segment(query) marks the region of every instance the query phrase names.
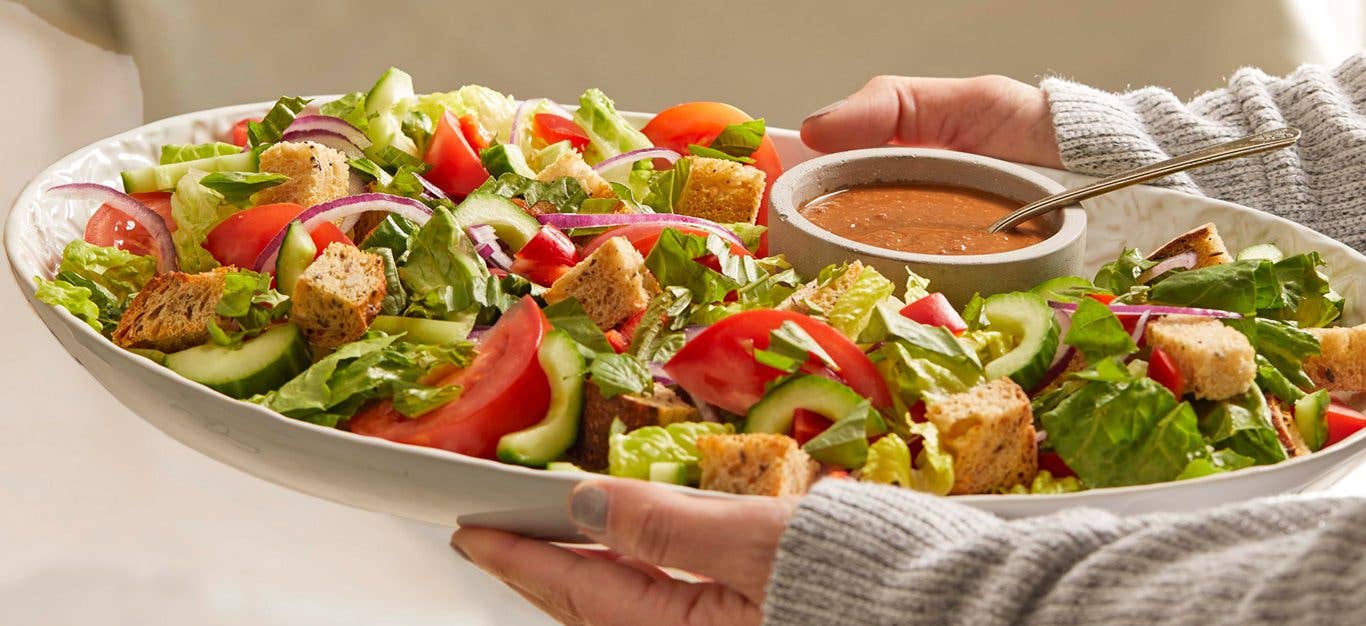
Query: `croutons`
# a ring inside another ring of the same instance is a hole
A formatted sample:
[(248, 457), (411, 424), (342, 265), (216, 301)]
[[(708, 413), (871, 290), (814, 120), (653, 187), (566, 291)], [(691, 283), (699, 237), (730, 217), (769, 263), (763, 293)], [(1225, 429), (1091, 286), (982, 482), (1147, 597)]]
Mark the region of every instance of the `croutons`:
[(256, 204), (281, 203), (288, 202), (308, 207), (351, 195), (349, 171), (346, 154), (314, 142), (281, 142), (273, 145), (260, 154), (259, 171), (282, 174), (290, 178), (286, 182), (260, 191), (253, 197)]
[(936, 426), (940, 433), (941, 443), (954, 459), (955, 480), (950, 495), (991, 493), (1020, 484), (1028, 484), (1034, 479), (1038, 467), (1036, 434), (1029, 397), (1020, 387), (1008, 378), (1001, 378), (961, 393), (950, 395), (926, 405), (926, 418)]
[(589, 166), (577, 152), (570, 150), (565, 150), (554, 161), (537, 174), (537, 179), (544, 182), (552, 182), (568, 176), (578, 181), (592, 198), (607, 198), (616, 197), (608, 182), (599, 174)]
[(208, 322), (213, 319), (222, 325), (228, 320), (219, 318), (215, 311), (223, 293), (225, 282), (224, 274), (233, 268), (220, 267), (212, 271), (196, 274), (172, 272), (154, 276), (137, 294), (124, 312), (112, 337), (116, 344), (124, 348), (151, 349), (169, 353), (200, 345), (208, 341)]
[(729, 160), (693, 156), (689, 156), (690, 171), (674, 212), (680, 214), (694, 216), (721, 223), (755, 222), (762, 202), (765, 185), (765, 175), (762, 170)]
[(799, 495), (808, 491), (820, 466), (803, 451), (791, 437), (779, 434), (748, 433), (749, 434), (706, 435), (698, 438), (697, 445), (699, 451), (702, 489), (739, 494), (777, 496)]
[(1194, 252), (1196, 256), (1195, 268), (1199, 268), (1228, 263), (1233, 260), (1213, 223), (1207, 223), (1173, 239), (1148, 256), (1148, 260), (1159, 261), (1187, 252)]
[(1196, 398), (1212, 400), (1228, 399), (1246, 391), (1253, 382), (1256, 374), (1255, 351), (1246, 337), (1241, 333), (1213, 319), (1191, 316), (1168, 316), (1148, 323), (1146, 330), (1147, 343), (1152, 347), (1162, 349), (1172, 360), (1186, 381), (1187, 388)]
[(332, 348), (357, 339), (364, 333), (379, 311), (381, 302), (386, 294), (384, 263), (381, 257), (342, 243), (332, 243), (305, 271), (298, 279), (292, 299), (291, 320), (300, 327), (313, 345), (324, 348)]
[(1306, 372), (1318, 387), (1334, 391), (1366, 391), (1366, 324), (1348, 328), (1312, 328), (1307, 331), (1319, 339), (1322, 349), (1321, 354), (1307, 358), (1305, 365)]
[(547, 304), (554, 304), (575, 297), (590, 318), (603, 330), (611, 329), (646, 307), (651, 297), (659, 292), (658, 284), (645, 266), (644, 257), (623, 237), (613, 237), (557, 280), (543, 295)]
[(698, 420), (699, 414), (695, 407), (679, 398), (670, 388), (656, 384), (651, 395), (625, 394), (608, 399), (602, 396), (596, 385), (589, 382), (585, 388), (584, 408), (578, 439), (570, 455), (581, 467), (590, 470), (600, 470), (608, 466), (609, 432), (614, 420), (620, 419), (629, 431), (648, 426), (664, 426), (674, 423)]
[(814, 280), (805, 284), (776, 307), (780, 310), (788, 310), (806, 314), (823, 314), (829, 311), (835, 303), (858, 279), (864, 267), (860, 261), (852, 260), (847, 269), (822, 286)]

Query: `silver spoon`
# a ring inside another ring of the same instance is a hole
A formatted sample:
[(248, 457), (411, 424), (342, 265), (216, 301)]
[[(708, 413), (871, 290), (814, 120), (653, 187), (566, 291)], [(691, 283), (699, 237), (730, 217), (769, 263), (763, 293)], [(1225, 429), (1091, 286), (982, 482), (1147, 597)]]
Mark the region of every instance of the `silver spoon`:
[(1300, 130), (1288, 127), (1256, 134), (1198, 150), (1161, 162), (1126, 171), (1100, 180), (1094, 183), (1047, 197), (1024, 206), (992, 224), (987, 230), (992, 234), (1010, 228), (1040, 215), (1100, 195), (1122, 188), (1198, 167), (1291, 146), (1302, 136)]

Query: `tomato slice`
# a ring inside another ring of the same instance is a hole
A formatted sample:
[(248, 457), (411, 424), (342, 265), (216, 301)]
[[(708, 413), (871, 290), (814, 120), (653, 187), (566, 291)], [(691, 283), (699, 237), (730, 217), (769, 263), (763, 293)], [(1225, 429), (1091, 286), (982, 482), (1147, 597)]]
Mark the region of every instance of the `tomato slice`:
[(430, 141), (424, 159), (432, 167), (424, 176), (446, 193), (456, 197), (463, 198), (489, 178), (489, 174), (483, 166), (478, 153), (462, 130), (461, 121), (447, 110), (442, 116)]
[[(290, 202), (257, 206), (235, 213), (216, 226), (209, 232), (203, 245), (221, 264), (251, 269), (260, 254), (275, 235), (304, 211), (302, 206)], [(325, 222), (315, 227), (310, 234), (319, 255), (333, 242), (355, 245), (335, 224)]]
[(532, 129), (533, 133), (547, 144), (552, 144), (568, 140), (574, 149), (581, 152), (591, 140), (581, 126), (570, 119), (557, 115), (545, 113), (540, 113), (533, 116), (533, 122)]
[(618, 330), (613, 329), (605, 332), (604, 334), (610, 347), (618, 354), (626, 352), (631, 340)]
[[(709, 236), (712, 232), (699, 227), (671, 224), (643, 223), (623, 226), (607, 231), (590, 241), (583, 249), (581, 256), (586, 257), (610, 239), (619, 236), (626, 237), (633, 247), (644, 257), (648, 256), (657, 242), (665, 229), (672, 229), (682, 234), (702, 236)], [(732, 241), (730, 247), (732, 254), (751, 256), (750, 252), (741, 245)]]
[[(668, 148), (683, 154), (688, 154), (688, 145), (695, 144), (706, 146), (728, 126), (752, 120), (750, 116), (739, 109), (727, 104), (715, 102), (693, 102), (673, 106), (659, 113), (641, 130), (655, 146)], [(767, 226), (767, 209), (771, 187), (784, 170), (777, 151), (770, 137), (766, 135), (762, 140), (760, 146), (751, 156), (755, 161), (753, 165), (765, 173), (765, 192), (756, 223)], [(759, 248), (759, 256), (767, 256), (767, 235), (765, 234)]]
[(1048, 470), (1054, 478), (1063, 478), (1076, 476), (1075, 472), (1070, 468), (1056, 452), (1050, 451), (1038, 453), (1038, 470)]
[(628, 340), (633, 339), (635, 332), (642, 321), (644, 316), (647, 311), (643, 308), (618, 326), (619, 331)]
[(885, 382), (865, 353), (838, 331), (824, 323), (796, 312), (760, 309), (742, 312), (728, 317), (709, 327), (685, 345), (664, 367), (669, 376), (692, 395), (741, 416), (763, 396), (766, 383), (782, 375), (782, 371), (756, 362), (753, 357), (753, 350), (768, 348), (771, 332), (786, 321), (794, 322), (809, 334), (830, 356), (839, 369), (838, 375), (840, 379), (879, 408), (890, 408), (893, 400)]
[(833, 421), (818, 413), (801, 408), (794, 410), (793, 417), (792, 437), (797, 441), (799, 446), (805, 444), (833, 425)]
[(1111, 304), (1117, 297), (1113, 294), (1095, 292), (1086, 294), (1085, 297), (1086, 297), (1107, 305)]
[(1351, 408), (1335, 402), (1330, 404), (1326, 412), (1327, 430), (1327, 436), (1325, 447), (1340, 442), (1360, 430), (1366, 427), (1366, 415)]
[(549, 225), (543, 225), (532, 239), (514, 254), (514, 260), (511, 268), (512, 272), (527, 278), (538, 285), (550, 286), (573, 267), (577, 260), (577, 251), (573, 243), (565, 233), (557, 228)]
[(245, 118), (236, 122), (231, 130), (231, 140), (234, 145), (245, 148), (249, 140), (248, 129), (249, 122), (260, 122), (261, 118)]
[(390, 400), (379, 401), (363, 409), (349, 421), (347, 428), (355, 433), (379, 437), (397, 442), (438, 448), (477, 457), (494, 458), (498, 441), (503, 435), (527, 428), (543, 419), (549, 407), (549, 384), (536, 356), (542, 340), (551, 326), (532, 298), (527, 296), (506, 312), (480, 342), (477, 356), (467, 368), (432, 375), (429, 385), (460, 385), (464, 390), (461, 397), (416, 418), (407, 418), (395, 411)]
[(1160, 348), (1155, 347), (1151, 352), (1148, 373), (1148, 377), (1153, 379), (1167, 388), (1179, 399), (1184, 395), (1185, 387), (1184, 376), (1167, 353)]
[(900, 311), (901, 315), (911, 320), (926, 325), (944, 327), (956, 335), (962, 334), (968, 328), (966, 323), (942, 293), (935, 292), (921, 298), (909, 304)]
[[(142, 256), (155, 256), (156, 247), (148, 231), (129, 218), (126, 214), (107, 205), (103, 205), (93, 213), (86, 226), (84, 238), (89, 243), (100, 246), (112, 246)], [(174, 231), (176, 227), (171, 214), (170, 193), (166, 192), (131, 193), (130, 195), (155, 211), (165, 219), (169, 228)]]
[(474, 150), (478, 151), (488, 147), (489, 143), (485, 138), (478, 123), (472, 115), (467, 114), (459, 117), (459, 122), (461, 133), (466, 140)]

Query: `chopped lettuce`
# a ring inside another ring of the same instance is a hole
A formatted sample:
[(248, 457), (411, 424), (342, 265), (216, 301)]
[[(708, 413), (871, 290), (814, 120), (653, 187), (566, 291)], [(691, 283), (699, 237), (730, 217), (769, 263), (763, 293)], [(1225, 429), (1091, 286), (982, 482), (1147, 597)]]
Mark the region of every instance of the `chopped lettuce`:
[(216, 268), (220, 265), (202, 245), (211, 229), (238, 209), (217, 193), (199, 183), (208, 174), (198, 170), (191, 170), (180, 179), (171, 198), (171, 213), (177, 229), (172, 233), (181, 271), (189, 273), (198, 273)]
[(141, 256), (113, 247), (101, 247), (78, 239), (66, 244), (58, 270), (60, 274), (75, 274), (93, 282), (121, 301), (140, 290), (156, 274), (156, 260), (149, 256)]
[(745, 248), (753, 252), (757, 250), (760, 244), (762, 236), (768, 231), (767, 227), (762, 225), (745, 222), (737, 223), (726, 223), (719, 225), (730, 231), (740, 238)]
[(695, 443), (699, 436), (726, 434), (733, 432), (732, 425), (712, 422), (681, 422), (662, 427), (650, 426), (623, 433), (615, 433), (609, 436), (609, 475), (641, 479), (648, 479), (650, 464), (660, 462), (684, 463), (691, 484), (695, 484), (699, 478), (697, 464), (700, 457)]
[(597, 355), (589, 367), (589, 379), (598, 389), (604, 398), (610, 398), (625, 394), (639, 394), (649, 392), (653, 386), (653, 380), (650, 371), (639, 357), (629, 354), (619, 354), (609, 351)]
[(893, 392), (898, 414), (903, 414), (912, 406), (921, 400), (932, 401), (933, 397), (962, 392), (984, 381), (983, 369), (975, 354), (969, 351), (945, 328), (920, 324), (897, 314), (894, 306), (879, 305), (877, 314), (890, 333), (885, 343), (870, 356)]
[(1060, 477), (1055, 477), (1047, 470), (1040, 470), (1028, 487), (1022, 484), (1018, 484), (1008, 489), (998, 491), (1003, 494), (1023, 495), (1030, 494), (1037, 495), (1070, 493), (1080, 491), (1082, 486), (1079, 480), (1074, 476)]
[(1016, 347), (1016, 340), (1012, 336), (1000, 331), (978, 329), (966, 331), (957, 338), (963, 346), (976, 354), (979, 362), (988, 363), (1003, 356)]
[(854, 282), (842, 292), (826, 314), (827, 322), (847, 337), (857, 340), (873, 315), (876, 305), (892, 294), (895, 288), (892, 282), (870, 266), (863, 266)]
[(1067, 303), (1078, 303), (1088, 294), (1104, 291), (1090, 281), (1078, 276), (1063, 276), (1050, 279), (1029, 290), (1049, 301)]
[(398, 271), (398, 265), (395, 259), (393, 250), (386, 247), (373, 247), (368, 249), (372, 253), (380, 257), (384, 263), (386, 290), (385, 295), (380, 304), (380, 314), (394, 316), (401, 315), (408, 305), (408, 297), (407, 290), (403, 286)]
[(1132, 288), (1140, 284), (1137, 279), (1141, 274), (1157, 264), (1145, 259), (1137, 249), (1125, 249), (1121, 255), (1116, 260), (1102, 266), (1095, 276), (1094, 281), (1095, 286), (1116, 294), (1125, 294)]
[(564, 332), (577, 343), (593, 353), (605, 353), (613, 351), (603, 332), (592, 320), (576, 298), (569, 298), (544, 308), (543, 312), (552, 326)]
[(1251, 466), (1255, 463), (1253, 459), (1242, 455), (1232, 449), (1212, 450), (1205, 456), (1192, 459), (1185, 469), (1172, 480), (1183, 480), (1200, 477), (1212, 474), (1240, 469)]
[(1199, 417), (1199, 428), (1206, 441), (1216, 448), (1226, 448), (1250, 459), (1257, 464), (1272, 464), (1285, 460), (1286, 455), (1271, 420), (1271, 414), (1261, 390), (1254, 384), (1245, 394), (1225, 401), (1200, 401), (1194, 406)]
[(271, 275), (247, 270), (235, 270), (224, 273), (224, 288), (215, 311), (219, 316), (232, 320), (236, 326), (236, 330), (230, 332), (220, 327), (215, 320), (210, 320), (208, 328), (211, 341), (216, 344), (226, 346), (236, 345), (261, 333), (275, 321), (287, 315), (291, 304), (288, 298), (271, 287)]
[(1273, 264), (1273, 269), (1280, 292), (1279, 302), (1281, 306), (1259, 312), (1260, 315), (1286, 321), (1296, 322), (1301, 327), (1324, 327), (1340, 317), (1344, 306), (1344, 299), (1330, 287), (1325, 263), (1317, 252), (1287, 257)]
[(35, 297), (40, 301), (52, 306), (64, 308), (73, 315), (81, 319), (98, 332), (104, 331), (107, 321), (102, 321), (101, 307), (92, 300), (92, 289), (61, 280), (49, 280), (35, 276), (34, 280), (37, 286)]
[(884, 421), (867, 400), (862, 400), (846, 415), (838, 419), (830, 426), (802, 445), (802, 449), (820, 463), (855, 470), (863, 467), (866, 463), (869, 448), (868, 439), (871, 424), (876, 423), (869, 418), (874, 418), (878, 424)]
[(199, 181), (201, 185), (215, 191), (227, 201), (239, 207), (249, 207), (251, 196), (261, 190), (284, 183), (288, 180), (287, 176), (281, 174), (265, 172), (214, 172), (206, 175)]
[(665, 362), (675, 354), (683, 345), (685, 336), (682, 330), (688, 320), (686, 313), (692, 301), (691, 292), (682, 287), (666, 286), (648, 304), (631, 338), (628, 353), (636, 355), (648, 362)]
[(221, 142), (213, 142), (200, 144), (166, 144), (162, 146), (160, 156), (159, 163), (163, 165), (240, 153), (242, 149), (235, 145)]
[(432, 218), (417, 231), (409, 241), (409, 250), (406, 262), (398, 271), (403, 283), (414, 294), (409, 307), (426, 316), (444, 319), (449, 315), (459, 315), (472, 308), (496, 304), (497, 281), (491, 280), (487, 267), (477, 255), (473, 246), (448, 210), (442, 207), (435, 209)]
[(521, 198), (530, 206), (543, 202), (548, 203), (555, 207), (556, 212), (567, 213), (577, 213), (589, 195), (575, 178), (568, 177), (546, 182), (509, 172), (488, 180), (479, 187), (475, 192), (486, 192), (509, 198)]
[(686, 159), (680, 159), (674, 163), (672, 168), (655, 174), (649, 181), (647, 185), (647, 192), (643, 198), (642, 203), (658, 213), (673, 213), (682, 196), (690, 171), (690, 161)]
[(393, 386), (393, 408), (402, 415), (409, 418), (416, 418), (438, 407), (448, 403), (462, 396), (463, 389), (460, 385), (430, 386), (404, 381), (394, 381)]
[(586, 161), (591, 165), (616, 155), (638, 149), (652, 147), (651, 141), (616, 111), (614, 103), (598, 89), (588, 89), (580, 98), (580, 106), (574, 114), (574, 120), (591, 139), (584, 153)]
[[(757, 278), (758, 266), (752, 257), (732, 255), (728, 244), (715, 235), (704, 237), (684, 234), (672, 229), (665, 229), (646, 260), (646, 266), (660, 284), (684, 287), (693, 293), (692, 300), (696, 303), (721, 302), (728, 293)], [(723, 273), (714, 270), (694, 260), (709, 254), (715, 255)]]
[[(907, 278), (903, 293), (903, 301), (907, 304), (911, 304), (931, 294), (928, 289), (930, 284), (930, 280), (917, 274), (908, 267), (905, 268)], [(980, 301), (981, 297), (974, 293), (974, 298)]]
[(1296, 327), (1290, 323), (1261, 318), (1246, 318), (1238, 320), (1230, 320), (1225, 323), (1245, 334), (1258, 355), (1270, 363), (1289, 381), (1300, 388), (1310, 388), (1313, 384), (1303, 369), (1304, 360), (1321, 352), (1320, 342), (1312, 334)]
[(697, 156), (730, 160), (752, 165), (754, 159), (750, 157), (760, 146), (764, 137), (766, 128), (764, 119), (761, 118), (741, 123), (727, 126), (706, 147), (694, 144), (688, 146), (689, 153)]
[(394, 214), (390, 214), (373, 229), (360, 243), (360, 249), (371, 251), (381, 248), (388, 249), (396, 262), (403, 262), (409, 249), (409, 242), (418, 229), (418, 225), (404, 217)]
[(931, 422), (911, 422), (909, 427), (911, 434), (920, 438), (922, 447), (912, 464), (909, 447), (904, 439), (893, 432), (885, 435), (869, 447), (865, 464), (859, 474), (861, 480), (895, 485), (937, 495), (947, 495), (952, 488), (955, 479), (953, 457), (940, 445), (938, 429)]
[(339, 118), (344, 120), (363, 132), (366, 128), (368, 123), (365, 105), (366, 96), (365, 92), (351, 92), (336, 100), (325, 103), (319, 109), (320, 114)]
[(1152, 284), (1148, 296), (1151, 301), (1164, 304), (1225, 310), (1253, 316), (1260, 309), (1277, 304), (1279, 295), (1271, 262), (1262, 260), (1245, 260), (1190, 270), (1171, 272), (1164, 278)]
[(1085, 357), (1088, 363), (1096, 363), (1106, 358), (1126, 356), (1137, 351), (1137, 344), (1108, 306), (1090, 298), (1083, 298), (1079, 302), (1072, 318), (1072, 322), (1064, 339), (1065, 343), (1074, 347)]
[(454, 91), (418, 95), (413, 101), (404, 101), (395, 106), (401, 119), (411, 110), (419, 111), (431, 120), (438, 121), (447, 110), (457, 117), (471, 115), (482, 131), (489, 133), (497, 140), (504, 142), (509, 138), (517, 103), (512, 97), (479, 85), (466, 85)]
[(279, 141), (285, 130), (294, 120), (296, 116), (311, 100), (303, 98), (286, 96), (279, 99), (261, 121), (252, 121), (248, 123), (247, 130), (249, 147), (259, 152)]
[(1293, 383), (1274, 365), (1265, 356), (1258, 354), (1255, 358), (1257, 366), (1257, 372), (1255, 382), (1259, 388), (1288, 404), (1292, 404), (1304, 396), (1305, 392)]

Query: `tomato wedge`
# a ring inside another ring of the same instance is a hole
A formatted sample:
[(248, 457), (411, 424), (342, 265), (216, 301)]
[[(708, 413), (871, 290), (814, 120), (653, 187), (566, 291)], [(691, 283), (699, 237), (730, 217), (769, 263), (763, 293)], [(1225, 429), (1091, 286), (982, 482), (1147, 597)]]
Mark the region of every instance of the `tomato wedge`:
[[(257, 206), (235, 213), (213, 228), (208, 234), (203, 245), (221, 264), (251, 269), (260, 254), (275, 235), (304, 211), (302, 206), (290, 202)], [(320, 255), (333, 242), (355, 245), (335, 224), (324, 222), (313, 229), (310, 235)]]
[(1184, 376), (1169, 355), (1160, 348), (1155, 347), (1151, 352), (1148, 372), (1148, 376), (1170, 390), (1178, 400), (1184, 395), (1185, 387)]
[(262, 120), (258, 118), (245, 118), (236, 122), (231, 130), (231, 140), (234, 145), (245, 148), (249, 141), (248, 126), (249, 122), (258, 122)]
[[(653, 224), (643, 223), (623, 226), (605, 232), (593, 239), (583, 248), (581, 256), (586, 257), (610, 239), (619, 236), (626, 237), (633, 247), (644, 257), (649, 255), (665, 229), (672, 229), (682, 234), (704, 236), (711, 235), (711, 231), (698, 227), (673, 224)], [(751, 256), (750, 252), (740, 244), (730, 241), (730, 250), (732, 254)]]
[(590, 140), (584, 129), (572, 120), (558, 115), (544, 113), (540, 113), (533, 116), (532, 132), (547, 144), (552, 144), (567, 140), (575, 150), (582, 152)]
[(551, 225), (542, 225), (535, 236), (514, 255), (511, 271), (528, 279), (537, 284), (548, 287), (571, 269), (577, 261), (577, 252), (573, 243), (564, 232)]
[(793, 413), (793, 419), (792, 436), (797, 442), (800, 447), (829, 428), (835, 423), (828, 418), (813, 411), (798, 408)]
[(1051, 451), (1047, 451), (1038, 453), (1038, 469), (1049, 471), (1054, 478), (1063, 478), (1076, 476), (1075, 472), (1064, 462), (1058, 453)]
[[(93, 213), (85, 228), (84, 239), (89, 243), (100, 246), (112, 246), (142, 256), (155, 255), (156, 246), (147, 230), (127, 217), (124, 213), (104, 204)], [(170, 193), (164, 192), (150, 192), (129, 194), (155, 211), (165, 219), (169, 228), (174, 231), (176, 226), (171, 214)]]
[(962, 318), (942, 293), (935, 292), (921, 298), (909, 304), (900, 311), (901, 315), (911, 320), (926, 325), (943, 327), (956, 335), (961, 334), (967, 330), (967, 325)]
[(786, 321), (794, 322), (809, 334), (830, 356), (839, 369), (838, 377), (860, 395), (869, 398), (877, 408), (892, 407), (892, 398), (885, 382), (873, 364), (861, 349), (829, 325), (796, 312), (772, 310), (751, 310), (732, 315), (709, 327), (685, 345), (664, 367), (667, 374), (692, 395), (741, 416), (763, 396), (765, 384), (782, 375), (782, 371), (756, 362), (753, 357), (753, 350), (768, 348), (771, 332)]
[(467, 114), (459, 117), (459, 122), (461, 133), (468, 143), (476, 152), (489, 146), (478, 123), (472, 115)]
[(1331, 403), (1326, 412), (1327, 429), (1328, 433), (1325, 446), (1334, 445), (1366, 427), (1366, 415), (1351, 408), (1338, 403)]
[(462, 199), (489, 178), (489, 173), (483, 166), (478, 153), (462, 130), (462, 123), (450, 111), (443, 114), (429, 143), (424, 161), (432, 166), (425, 175), (427, 179), (448, 194)]
[(408, 418), (394, 410), (390, 400), (379, 401), (363, 409), (350, 420), (347, 427), (352, 432), (408, 444), (432, 447), (484, 458), (494, 458), (499, 439), (504, 435), (524, 429), (540, 421), (548, 410), (550, 389), (537, 355), (542, 339), (551, 326), (532, 298), (527, 296), (506, 312), (480, 342), (477, 356), (467, 368), (430, 375), (427, 383), (437, 385), (459, 385), (464, 389), (461, 397), (416, 418)]

